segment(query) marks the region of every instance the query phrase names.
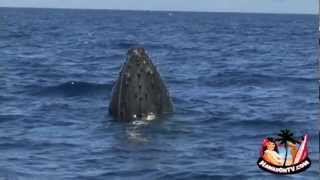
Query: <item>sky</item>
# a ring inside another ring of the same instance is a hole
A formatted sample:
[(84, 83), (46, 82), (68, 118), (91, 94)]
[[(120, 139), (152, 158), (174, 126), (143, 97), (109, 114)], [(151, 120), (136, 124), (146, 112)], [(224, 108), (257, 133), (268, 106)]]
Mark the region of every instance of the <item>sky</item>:
[(0, 0), (0, 7), (36, 7), (59, 8), (70, 8), (93, 9), (114, 9), (137, 10), (147, 10), (190, 11), (199, 11), (222, 12), (247, 12), (280, 13), (314, 14), (318, 13), (318, 0)]

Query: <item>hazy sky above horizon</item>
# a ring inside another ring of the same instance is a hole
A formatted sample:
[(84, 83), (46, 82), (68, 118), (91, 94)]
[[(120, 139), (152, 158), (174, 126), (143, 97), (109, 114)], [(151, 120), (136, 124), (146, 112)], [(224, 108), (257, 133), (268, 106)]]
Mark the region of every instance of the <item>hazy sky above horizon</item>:
[(38, 7), (61, 8), (73, 8), (96, 9), (121, 9), (144, 10), (167, 10), (172, 11), (174, 10), (191, 11), (235, 12), (254, 12), (277, 13), (299, 13), (316, 14), (318, 11), (318, 0), (0, 0), (0, 7)]

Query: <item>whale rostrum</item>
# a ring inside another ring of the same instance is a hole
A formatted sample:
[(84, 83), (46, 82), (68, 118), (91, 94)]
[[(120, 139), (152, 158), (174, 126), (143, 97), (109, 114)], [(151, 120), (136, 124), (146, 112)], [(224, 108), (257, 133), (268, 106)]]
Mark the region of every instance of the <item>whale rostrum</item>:
[(126, 62), (123, 65), (121, 69), (120, 74), (114, 85), (112, 92), (112, 97), (109, 108), (110, 113), (117, 119), (128, 121), (138, 119), (142, 119), (151, 120), (164, 113), (168, 113), (173, 112), (173, 105), (167, 89), (159, 73), (144, 49), (145, 48), (132, 48), (128, 50)]

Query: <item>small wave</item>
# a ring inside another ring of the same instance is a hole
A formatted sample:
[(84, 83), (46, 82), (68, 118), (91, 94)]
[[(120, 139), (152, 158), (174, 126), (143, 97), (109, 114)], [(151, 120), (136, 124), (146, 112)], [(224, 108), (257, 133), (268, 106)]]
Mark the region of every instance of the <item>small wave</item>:
[(262, 54), (267, 54), (269, 51), (263, 49), (255, 48), (238, 48), (240, 49), (236, 49), (235, 52), (238, 54), (248, 55), (250, 54), (254, 55), (257, 54), (264, 55)]
[(127, 49), (133, 46), (138, 46), (138, 44), (133, 42), (121, 42), (116, 45), (120, 48)]
[(47, 87), (43, 87), (36, 91), (32, 93), (32, 95), (51, 96), (65, 96), (69, 97), (76, 96), (97, 95), (104, 94), (110, 94), (112, 88), (112, 84), (100, 84), (84, 82), (71, 81), (55, 86)]
[[(266, 85), (271, 84), (271, 85), (282, 82), (293, 82), (298, 83), (296, 82), (302, 83), (316, 81), (316, 79), (314, 78), (297, 77), (289, 76), (277, 76), (273, 75), (257, 74), (251, 74), (244, 72), (227, 72), (225, 73), (220, 73), (210, 77), (208, 81), (205, 81), (205, 84), (211, 86), (221, 86), (225, 87), (227, 85), (235, 85), (239, 86), (246, 85)], [(201, 82), (201, 79), (199, 79), (199, 82)]]
[(141, 45), (139, 43), (134, 40), (129, 39), (125, 39), (123, 40), (115, 40), (110, 44), (113, 44), (112, 47), (122, 49), (127, 49), (131, 47), (137, 46)]
[(305, 126), (305, 122), (302, 122), (290, 120), (277, 120), (259, 119), (255, 119), (253, 120), (246, 120), (240, 121), (234, 122), (236, 121), (229, 122), (233, 127), (237, 128), (242, 127), (246, 127), (247, 129), (251, 128), (255, 129), (264, 128), (274, 128), (275, 126), (280, 129), (286, 128), (290, 128), (295, 129), (295, 127), (303, 127), (304, 124)]
[(8, 95), (6, 96), (4, 95), (0, 95), (0, 102), (3, 102), (8, 101), (12, 99), (13, 98)]
[[(248, 177), (244, 175), (237, 175), (239, 174), (233, 175), (234, 174), (226, 175), (222, 175), (224, 174), (219, 175), (215, 174), (212, 172), (208, 173), (210, 172), (188, 171), (180, 171), (176, 172), (167, 172), (164, 174), (159, 174), (159, 175), (156, 179), (162, 180), (163, 179), (247, 179)], [(230, 166), (229, 170), (230, 168), (231, 170), (234, 169)], [(227, 174), (229, 173), (224, 173)]]
[(29, 173), (24, 172), (20, 172), (10, 168), (4, 167), (0, 167), (0, 179), (9, 180), (18, 180), (22, 178), (22, 177), (27, 178), (33, 179), (35, 177)]
[(179, 48), (178, 48), (173, 45), (167, 43), (159, 42), (148, 42), (150, 43), (146, 43), (143, 45), (149, 49), (153, 49), (157, 50), (160, 49), (175, 50), (179, 50)]
[(11, 122), (19, 119), (23, 117), (22, 115), (10, 114), (6, 114), (4, 115), (0, 115), (0, 123), (9, 122)]
[[(12, 45), (8, 44), (0, 44), (0, 48), (2, 49), (12, 47)], [(0, 37), (1, 37), (1, 36), (0, 35)]]
[(18, 31), (14, 32), (11, 32), (11, 34), (8, 34), (7, 38), (15, 38), (19, 39), (23, 38), (27, 38), (31, 37), (31, 34), (24, 31)]

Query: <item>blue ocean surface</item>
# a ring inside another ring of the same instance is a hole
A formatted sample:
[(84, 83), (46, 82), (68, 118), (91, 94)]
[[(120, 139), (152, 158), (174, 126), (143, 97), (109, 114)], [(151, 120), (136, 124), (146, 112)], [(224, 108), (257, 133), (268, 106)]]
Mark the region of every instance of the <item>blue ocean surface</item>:
[[(163, 179), (199, 180), (204, 179), (317, 179), (319, 175), (319, 148), (318, 125), (319, 111), (317, 71), (317, 49), (316, 30), (317, 16), (311, 15), (250, 14), (132, 11), (29, 9), (0, 8), (0, 179), (64, 179), (134, 179), (138, 180)], [(167, 85), (175, 106), (175, 113), (150, 122), (137, 121), (130, 123), (115, 121), (108, 112), (112, 86), (126, 57), (128, 47), (145, 47)], [(260, 170), (256, 164), (263, 138), (277, 135), (283, 128), (290, 128), (298, 137), (306, 133), (310, 134), (309, 148), (309, 156), (313, 164), (308, 170), (300, 174), (283, 176), (275, 175)]]

